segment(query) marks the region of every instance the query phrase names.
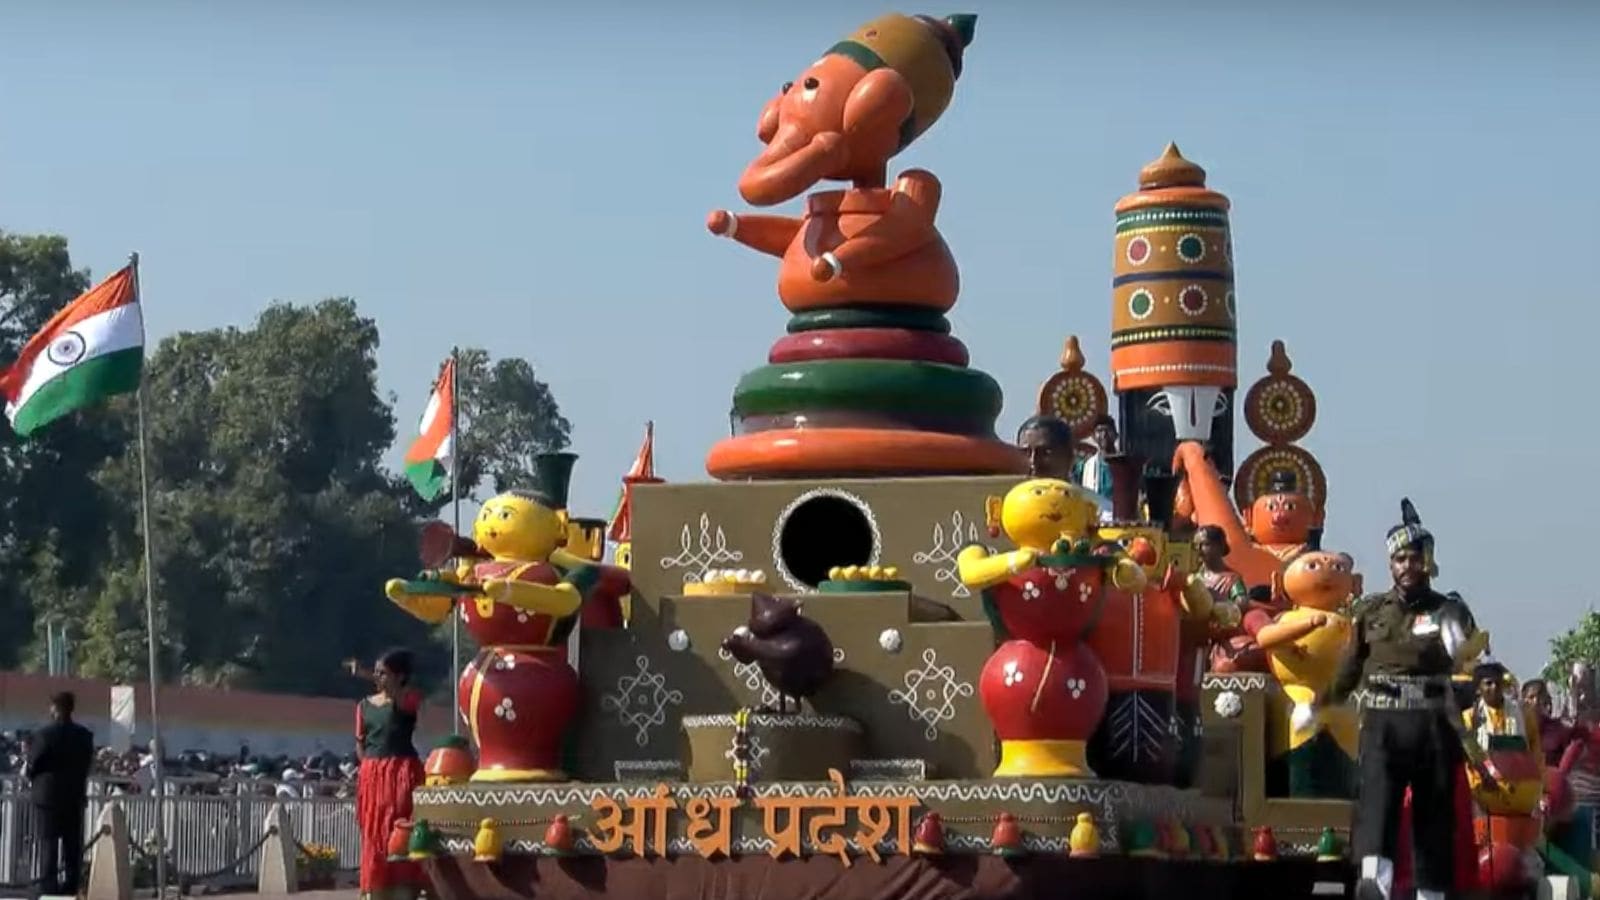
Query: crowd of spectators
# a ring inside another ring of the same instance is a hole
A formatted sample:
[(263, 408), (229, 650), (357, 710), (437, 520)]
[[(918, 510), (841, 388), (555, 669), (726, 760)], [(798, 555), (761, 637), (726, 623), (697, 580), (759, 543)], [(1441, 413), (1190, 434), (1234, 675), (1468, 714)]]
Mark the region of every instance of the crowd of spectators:
[[(241, 747), (236, 754), (218, 754), (189, 749), (164, 760), (163, 771), (168, 793), (224, 795), (248, 794), (293, 797), (352, 797), (358, 764), (353, 754), (342, 757), (328, 752), (301, 758), (252, 754), (248, 747)], [(146, 793), (153, 788), (155, 773), (154, 759), (148, 750), (136, 747), (121, 753), (105, 746), (98, 750), (91, 789), (113, 794)], [(27, 732), (4, 732), (0, 734), (0, 777), (19, 776), (25, 768)]]

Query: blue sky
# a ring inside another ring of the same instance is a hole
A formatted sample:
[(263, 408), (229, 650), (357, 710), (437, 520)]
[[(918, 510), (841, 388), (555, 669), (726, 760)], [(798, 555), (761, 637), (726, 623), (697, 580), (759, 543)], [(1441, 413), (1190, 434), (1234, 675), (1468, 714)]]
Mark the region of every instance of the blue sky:
[[(1546, 639), (1599, 598), (1586, 565), (1594, 518), (1595, 356), (1600, 56), (1592, 51), (1600, 16), (1573, 1), (1489, 12), (1479, 3), (1342, 4), (1339, 10), (1260, 2), (1099, 4), (1000, 1), (903, 11), (981, 15), (951, 111), (897, 162), (932, 169), (946, 185), (939, 223), (962, 266), (963, 294), (951, 318), (975, 361), (1008, 389), (1003, 433), (1022, 419), (1069, 333), (1080, 334), (1094, 369), (1106, 374), (1113, 204), (1171, 139), (1233, 200), (1242, 374), (1261, 372), (1271, 339), (1281, 337), (1319, 398), (1319, 421), (1309, 440), (1331, 480), (1328, 546), (1356, 553), (1372, 584), (1386, 583), (1380, 540), (1408, 494), (1439, 538), (1440, 587), (1462, 590), (1495, 636), (1494, 650), (1525, 675), (1542, 662)], [(784, 329), (774, 262), (704, 232), (709, 209), (742, 209), (735, 189), (764, 99), (833, 42), (889, 7), (845, 2), (514, 3), (36, 3), (8, 3), (0, 41), (0, 228), (69, 235), (77, 262), (103, 275), (139, 249), (152, 334), (249, 322), (265, 302), (351, 295), (380, 323), (382, 386), (398, 394), (401, 431), (411, 428), (438, 360), (457, 342), (532, 359), (575, 425), (576, 508), (605, 515), (648, 418), (656, 420), (661, 475), (702, 480), (704, 451), (726, 432), (730, 388)]]

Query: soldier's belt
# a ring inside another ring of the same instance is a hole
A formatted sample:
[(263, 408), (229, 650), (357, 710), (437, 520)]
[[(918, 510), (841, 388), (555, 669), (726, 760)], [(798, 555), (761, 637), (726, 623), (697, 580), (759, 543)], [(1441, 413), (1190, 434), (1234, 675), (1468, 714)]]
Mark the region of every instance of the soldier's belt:
[(1450, 707), (1452, 698), (1448, 679), (1441, 677), (1422, 677), (1374, 675), (1367, 677), (1362, 688), (1354, 693), (1352, 699), (1360, 710), (1446, 710)]

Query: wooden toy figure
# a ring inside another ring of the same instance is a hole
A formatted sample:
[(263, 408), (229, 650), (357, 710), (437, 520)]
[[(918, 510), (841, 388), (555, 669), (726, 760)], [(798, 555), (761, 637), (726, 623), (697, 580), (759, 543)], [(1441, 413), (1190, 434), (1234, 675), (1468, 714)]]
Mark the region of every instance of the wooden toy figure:
[(980, 545), (967, 546), (958, 555), (958, 574), (964, 584), (983, 593), (985, 608), (999, 633), (1008, 638), (989, 659), (980, 677), (980, 695), (1001, 744), (1001, 759), (995, 777), (1051, 777), (1092, 776), (1086, 758), (1086, 744), (1105, 711), (1109, 691), (1104, 668), (1084, 639), (1093, 629), (1104, 603), (1107, 577), (1126, 590), (1142, 590), (1147, 577), (1138, 564), (1120, 553), (1096, 554), (1091, 539), (1099, 507), (1064, 481), (1034, 478), (1013, 487), (999, 503), (1001, 525), (1019, 550), (994, 555)]
[(1301, 555), (1290, 564), (1279, 580), (1279, 589), (1294, 605), (1256, 633), (1259, 646), (1267, 652), (1272, 673), (1279, 680), (1288, 703), (1276, 702), (1271, 727), (1274, 763), (1286, 770), (1288, 796), (1347, 799), (1353, 796), (1357, 732), (1354, 712), (1346, 706), (1326, 703), (1326, 696), (1350, 641), (1350, 622), (1343, 613), (1358, 585), (1348, 556), (1318, 551)]
[(456, 604), (465, 625), (482, 649), (462, 673), (458, 688), (458, 706), (480, 751), (474, 781), (553, 781), (566, 779), (560, 763), (564, 735), (578, 708), (581, 687), (567, 660), (566, 643), (588, 591), (598, 588), (604, 574), (600, 567), (562, 549), (570, 533), (565, 507), (575, 454), (557, 453), (535, 457), (538, 483), (532, 490), (506, 492), (485, 502), (473, 526), (474, 542), (489, 559), (463, 563), (457, 570), (432, 573), (430, 578), (412, 582), (391, 580), (385, 592), (398, 606), (427, 621), (441, 621), (439, 597), (445, 597), (444, 613)]
[[(951, 103), (977, 17), (891, 14), (869, 21), (782, 85), (760, 111), (756, 133), (764, 148), (737, 180), (741, 197), (753, 206), (775, 206), (806, 194), (801, 216), (712, 211), (705, 221), (710, 232), (780, 259), (777, 294), (792, 317), (785, 335), (770, 348), (768, 365), (744, 374), (733, 394), (734, 436), (715, 444), (705, 461), (709, 474), (720, 480), (858, 475), (1019, 474), (1027, 470), (1023, 455), (992, 432), (1003, 402), (1000, 387), (989, 375), (968, 366), (968, 352), (945, 318), (960, 294), (957, 263), (936, 226), (943, 187), (932, 173), (917, 168), (889, 177), (890, 160), (934, 124)], [(813, 190), (828, 181), (844, 183), (835, 189)]]

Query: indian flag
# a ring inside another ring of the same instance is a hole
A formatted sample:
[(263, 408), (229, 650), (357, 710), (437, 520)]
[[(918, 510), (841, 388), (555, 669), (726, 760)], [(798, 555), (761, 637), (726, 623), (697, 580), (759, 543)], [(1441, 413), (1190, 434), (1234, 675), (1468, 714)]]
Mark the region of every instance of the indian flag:
[(453, 447), (455, 362), (453, 357), (445, 363), (434, 386), (419, 426), (419, 435), (405, 455), (405, 468), (407, 476), (417, 492), (424, 500), (432, 501), (441, 494), (449, 480)]
[(0, 393), (12, 429), (23, 438), (60, 418), (80, 410), (102, 404), (108, 397), (138, 390), (142, 375), (144, 335), (141, 309), (138, 301), (135, 268), (130, 264), (58, 311), (24, 346), (15, 362), (0, 374)]

